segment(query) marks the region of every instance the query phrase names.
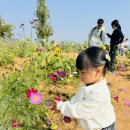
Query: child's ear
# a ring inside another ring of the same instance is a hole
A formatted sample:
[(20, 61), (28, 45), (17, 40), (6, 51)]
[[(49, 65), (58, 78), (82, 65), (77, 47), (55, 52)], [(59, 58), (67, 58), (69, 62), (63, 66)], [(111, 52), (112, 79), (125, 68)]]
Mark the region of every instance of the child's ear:
[(102, 69), (102, 67), (98, 67), (96, 71), (98, 73), (96, 74), (101, 74), (102, 72), (103, 67)]

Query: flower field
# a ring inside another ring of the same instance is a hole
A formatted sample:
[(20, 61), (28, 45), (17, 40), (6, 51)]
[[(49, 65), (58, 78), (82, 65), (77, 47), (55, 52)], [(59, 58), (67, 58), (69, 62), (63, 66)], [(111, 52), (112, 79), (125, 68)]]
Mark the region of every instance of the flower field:
[[(80, 130), (75, 119), (71, 119), (60, 114), (56, 109), (56, 101), (64, 100), (62, 101), (68, 100), (74, 95), (81, 83), (79, 78), (79, 74), (76, 70), (75, 65), (75, 60), (78, 53), (83, 49), (87, 48), (87, 44), (78, 44), (71, 42), (65, 42), (58, 44), (54, 42), (46, 42), (43, 46), (39, 43), (32, 44), (31, 40), (27, 39), (24, 41), (6, 41), (0, 40), (0, 130), (58, 130)], [(110, 88), (112, 101), (117, 115), (117, 130), (130, 130), (130, 97), (128, 93), (130, 92), (130, 52), (128, 51), (124, 57), (120, 57), (117, 53), (117, 69), (116, 74), (112, 75), (107, 74), (108, 84)]]

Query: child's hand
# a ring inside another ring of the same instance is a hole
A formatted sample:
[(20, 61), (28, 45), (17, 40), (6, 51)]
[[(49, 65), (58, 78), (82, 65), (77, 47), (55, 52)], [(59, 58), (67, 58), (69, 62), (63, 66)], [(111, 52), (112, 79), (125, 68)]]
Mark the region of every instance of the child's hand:
[(57, 98), (54, 98), (54, 102), (58, 103), (57, 104), (63, 100), (59, 97), (55, 97)]

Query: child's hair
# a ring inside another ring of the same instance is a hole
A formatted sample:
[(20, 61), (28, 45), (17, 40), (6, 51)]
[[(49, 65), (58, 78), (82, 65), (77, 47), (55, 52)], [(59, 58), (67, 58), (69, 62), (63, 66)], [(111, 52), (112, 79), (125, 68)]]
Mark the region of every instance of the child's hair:
[(76, 60), (76, 68), (81, 71), (81, 70), (86, 69), (96, 68), (100, 66), (103, 66), (103, 74), (105, 77), (107, 66), (108, 68), (109, 63), (108, 59), (106, 57), (107, 54), (106, 51), (105, 52), (102, 48), (96, 47), (92, 46), (94, 47), (90, 47), (83, 51), (79, 54)]

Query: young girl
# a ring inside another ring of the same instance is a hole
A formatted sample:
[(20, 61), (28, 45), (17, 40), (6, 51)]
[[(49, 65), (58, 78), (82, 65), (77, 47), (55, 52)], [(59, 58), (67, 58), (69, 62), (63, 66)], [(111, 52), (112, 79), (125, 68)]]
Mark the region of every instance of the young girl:
[(107, 85), (107, 82), (105, 78), (106, 71), (108, 59), (108, 54), (102, 49), (98, 47), (90, 47), (79, 54), (76, 60), (76, 66), (80, 73), (80, 77), (82, 81), (84, 84), (79, 90), (75, 96), (69, 101), (62, 102), (62, 101), (57, 102), (57, 109), (60, 110), (63, 115), (72, 118), (77, 118), (78, 122), (80, 126), (83, 130), (115, 130), (115, 114), (111, 101), (109, 89)]
[(124, 36), (121, 30), (121, 27), (118, 20), (114, 20), (111, 24), (113, 30), (114, 30), (112, 34), (113, 35), (111, 35), (107, 33), (106, 33), (109, 38), (111, 39), (110, 44), (110, 53), (109, 53), (111, 58), (110, 67), (109, 69), (112, 74), (115, 70), (116, 56), (116, 52), (119, 44), (123, 42)]

